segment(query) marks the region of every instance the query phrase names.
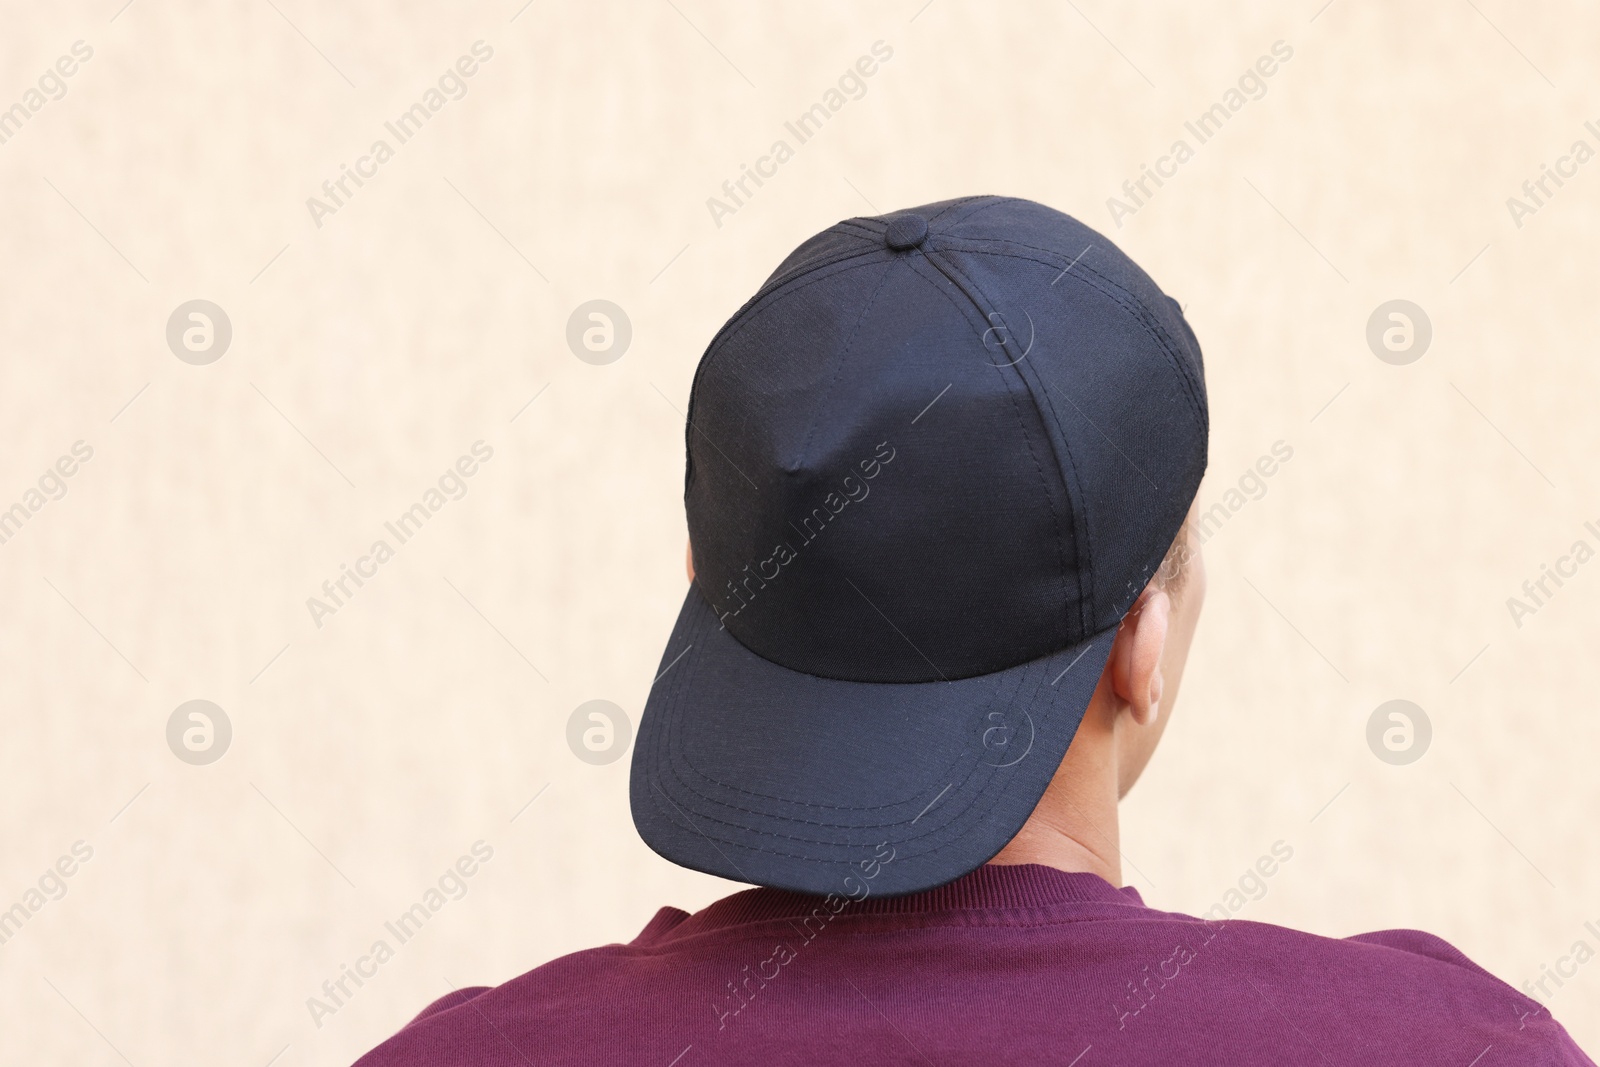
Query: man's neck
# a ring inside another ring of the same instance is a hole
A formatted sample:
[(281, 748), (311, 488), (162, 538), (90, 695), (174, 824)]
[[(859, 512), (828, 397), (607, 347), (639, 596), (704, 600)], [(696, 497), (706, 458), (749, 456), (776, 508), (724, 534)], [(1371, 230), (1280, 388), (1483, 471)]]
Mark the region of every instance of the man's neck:
[(1064, 871), (1094, 873), (1117, 887), (1122, 884), (1118, 812), (1118, 778), (1114, 732), (1104, 727), (1090, 710), (1059, 768), (1024, 827), (990, 862), (998, 865), (1039, 864)]

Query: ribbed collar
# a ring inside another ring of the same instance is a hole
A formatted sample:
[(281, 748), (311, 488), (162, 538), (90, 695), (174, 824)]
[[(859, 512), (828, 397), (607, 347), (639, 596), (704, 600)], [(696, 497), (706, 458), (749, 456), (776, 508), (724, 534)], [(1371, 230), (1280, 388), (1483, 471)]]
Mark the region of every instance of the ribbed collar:
[[(923, 892), (890, 898), (870, 897), (847, 904), (846, 915), (907, 915), (1040, 908), (1067, 903), (1110, 903), (1143, 907), (1143, 903), (1134, 887), (1117, 888), (1097, 875), (1081, 872), (1065, 872), (1038, 864), (1018, 865), (986, 865), (950, 883)], [(811, 914), (823, 897), (758, 887), (717, 901), (692, 919), (697, 932), (774, 919), (791, 918)]]

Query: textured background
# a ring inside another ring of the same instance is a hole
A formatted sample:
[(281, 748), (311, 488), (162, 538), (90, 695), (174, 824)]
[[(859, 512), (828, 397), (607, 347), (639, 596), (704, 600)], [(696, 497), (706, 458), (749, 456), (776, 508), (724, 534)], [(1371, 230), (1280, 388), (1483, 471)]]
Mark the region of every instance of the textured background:
[[(78, 840), (94, 853), (0, 950), (0, 1057), (4, 1062), (346, 1064), (454, 984), (497, 983), (569, 950), (631, 937), (662, 903), (694, 909), (736, 887), (668, 866), (636, 840), (627, 811), (626, 760), (591, 767), (567, 747), (567, 717), (583, 700), (614, 700), (635, 721), (683, 590), (682, 414), (692, 370), (710, 335), (798, 240), (839, 219), (980, 191), (1036, 197), (1101, 228), (1184, 303), (1207, 352), (1214, 437), (1203, 503), (1214, 503), (1280, 439), (1294, 454), (1207, 544), (1212, 593), (1174, 725), (1125, 812), (1126, 876), (1156, 907), (1204, 911), (1280, 838), (1295, 854), (1241, 914), (1337, 936), (1379, 927), (1424, 926), (1518, 987), (1600, 927), (1599, 782), (1592, 683), (1600, 562), (1586, 565), (1518, 628), (1505, 602), (1600, 520), (1594, 405), (1600, 162), (1588, 163), (1519, 228), (1505, 202), (1600, 120), (1593, 7), (1486, 0), (1110, 4), (640, 2), (314, 5), (301, 0), (4, 4), (0, 107), (10, 107), (79, 39), (94, 55), (0, 150), (0, 508), (16, 502), (80, 439), (94, 455), (0, 550), (0, 909), (19, 902)], [(494, 457), (344, 608), (315, 627), (304, 604), (480, 439)], [(494, 850), (467, 888), (319, 1028), (305, 1004), (480, 839)], [(319, 228), (305, 205), (479, 39), (494, 50), (467, 87)], [(715, 224), (705, 203), (881, 39), (894, 57), (736, 213)], [(1294, 57), (1119, 229), (1106, 203), (1280, 39)], [(220, 762), (191, 767), (168, 750), (165, 724), (178, 704), (199, 697), (225, 709), (234, 737)], [(232, 320), (232, 346), (211, 365), (181, 363), (163, 335), (172, 309), (196, 297), (216, 302)], [(634, 339), (617, 363), (582, 363), (563, 339), (572, 309), (596, 297), (626, 309)], [(1367, 748), (1368, 716), (1395, 697), (1417, 702), (1434, 727), (1423, 759), (1391, 767)], [(1382, 363), (1364, 340), (1373, 309), (1401, 297), (1426, 310), (1434, 340), (1416, 363)], [(1581, 1044), (1600, 1048), (1600, 964), (1585, 966), (1549, 999)]]

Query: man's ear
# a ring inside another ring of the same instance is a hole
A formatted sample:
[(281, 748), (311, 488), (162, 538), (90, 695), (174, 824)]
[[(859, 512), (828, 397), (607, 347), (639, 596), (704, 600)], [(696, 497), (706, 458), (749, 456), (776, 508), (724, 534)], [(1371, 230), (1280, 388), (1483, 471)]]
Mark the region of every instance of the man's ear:
[(689, 582), (693, 583), (695, 576), (695, 572), (692, 549), (692, 542), (686, 542), (686, 570)]
[(1171, 606), (1169, 595), (1151, 585), (1146, 588), (1120, 625), (1111, 655), (1111, 679), (1114, 692), (1121, 702), (1129, 708), (1136, 723), (1144, 725), (1154, 721), (1159, 712), (1163, 683), (1161, 661), (1168, 634)]

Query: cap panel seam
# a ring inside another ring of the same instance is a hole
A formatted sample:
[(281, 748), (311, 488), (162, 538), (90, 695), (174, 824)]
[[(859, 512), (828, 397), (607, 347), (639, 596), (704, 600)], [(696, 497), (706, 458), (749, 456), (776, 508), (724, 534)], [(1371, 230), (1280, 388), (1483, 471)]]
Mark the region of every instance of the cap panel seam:
[(763, 295), (774, 291), (807, 274), (844, 261), (855, 256), (876, 251), (883, 251), (881, 236), (842, 228), (845, 224), (841, 222), (823, 233), (832, 233), (861, 242), (861, 246), (853, 250), (844, 250), (813, 263), (798, 263), (786, 273), (769, 278), (758, 291), (733, 317), (737, 318), (747, 307), (759, 301)]
[[(1199, 400), (1195, 379), (1177, 355), (1175, 344), (1141, 300), (1102, 273), (1087, 265), (1075, 270), (1076, 260), (1067, 265), (1073, 280), (1089, 287), (1107, 298), (1130, 315), (1141, 328), (1154, 339), (1169, 363), (1176, 372), (1183, 387), (1188, 408), (1198, 427), (1209, 434), (1209, 421)], [(1061, 264), (1050, 260), (982, 247), (960, 248), (970, 254), (998, 257), (1038, 263), (1053, 269)], [(1062, 262), (1067, 259), (1058, 253), (1013, 241), (995, 242), (968, 240), (973, 246), (997, 243), (1032, 249)], [(1100, 280), (1102, 286), (1090, 281), (1091, 277)]]
[[(1196, 379), (1178, 356), (1176, 343), (1161, 326), (1147, 306), (1130, 292), (1091, 266), (1085, 266), (1074, 274), (1074, 280), (1099, 292), (1129, 314), (1158, 345), (1177, 374), (1184, 389), (1190, 413), (1199, 428), (1208, 433), (1208, 421), (1198, 397)], [(1058, 264), (1033, 257), (985, 249), (967, 249), (971, 254), (1000, 257), (1038, 263), (1053, 268)], [(1034, 249), (1064, 260), (1066, 257), (1041, 249)], [(1104, 285), (1095, 285), (1090, 278), (1098, 279)]]
[[(882, 247), (882, 230), (866, 224), (864, 220), (871, 217), (854, 217), (835, 224), (834, 231), (839, 232), (848, 236), (855, 237), (878, 247)], [(882, 229), (887, 228), (886, 223)]]
[[(1178, 376), (1188, 402), (1187, 409), (1197, 428), (1203, 435), (1208, 434), (1207, 422), (1191, 388), (1190, 379), (1168, 344), (1157, 323), (1154, 329), (1148, 312), (1137, 298), (1091, 267), (1075, 274), (1074, 280), (1109, 299), (1143, 329), (1155, 341)], [(1092, 565), (1086, 567), (1084, 583), (1090, 593), (1079, 602), (1087, 613), (1083, 621), (1084, 630), (1093, 630), (1098, 618), (1093, 569)], [(1048, 386), (1040, 377), (1043, 397), (1035, 396), (1035, 401), (1047, 405), (1056, 422), (1064, 448), (1071, 454), (1064, 421)], [(959, 248), (967, 254), (1038, 263), (1052, 269), (1059, 265), (1034, 257), (980, 248)], [(1092, 538), (1085, 528), (1081, 537), (1085, 558), (1092, 563)], [(1090, 275), (1104, 283), (1104, 288), (1088, 279)], [(1053, 256), (1048, 250), (1036, 249)]]
[[(1087, 524), (1079, 514), (1070, 490), (1064, 494), (1069, 520), (1079, 536), (1075, 538), (1074, 548), (1081, 551), (1082, 558), (1073, 560), (1075, 564), (1081, 564), (1074, 573), (1077, 584), (1079, 614), (1077, 629), (1081, 632), (1087, 631), (1092, 623), (1086, 608), (1093, 596), (1092, 571), (1092, 553), (1087, 538)], [(932, 266), (947, 276), (953, 271), (971, 290), (963, 289), (963, 293), (988, 325), (992, 326), (988, 313), (973, 297), (973, 293), (988, 299), (979, 286), (946, 257), (936, 263), (931, 256), (925, 256)], [(1041, 482), (1046, 499), (1050, 500), (1050, 490), (1020, 411), (1015, 395), (1008, 388), (1008, 396), (1012, 401), (1019, 428)], [(1056, 533), (1057, 560), (1061, 570), (1064, 594), (1068, 567), (1064, 552), (1060, 517), (1052, 503), (1050, 510)], [(1039, 400), (1023, 375), (1014, 364), (1005, 368), (995, 367), (1002, 375), (1009, 369), (1018, 383), (1032, 401), (1036, 413), (1044, 423), (1044, 412), (1039, 410)], [(1064, 432), (1059, 435), (1068, 470), (1075, 485), (1080, 483), (1079, 474)], [(935, 284), (933, 288), (955, 303), (954, 299)], [(1065, 477), (1057, 457), (1057, 473)]]
[[(889, 266), (893, 261), (885, 258), (866, 259), (877, 251), (884, 251), (880, 248), (876, 250), (870, 249), (815, 266), (756, 295), (728, 321), (708, 345), (702, 364), (719, 354), (721, 350), (749, 325), (755, 311), (798, 294), (811, 286), (833, 278), (834, 274), (818, 278), (808, 275), (833, 267), (841, 267), (837, 273), (868, 268), (877, 265)], [(858, 257), (864, 261), (850, 266), (841, 266)]]
[(949, 204), (932, 218), (927, 221), (931, 223), (961, 208), (976, 204), (980, 201), (985, 201), (951, 222), (952, 225), (958, 225), (985, 211), (1009, 202), (1014, 202), (1016, 198), (998, 196), (994, 194), (984, 194), (960, 199)]
[[(788, 298), (835, 275), (800, 282), (809, 275), (833, 267), (841, 267), (838, 273), (870, 267), (883, 260), (865, 260), (874, 250), (868, 249), (815, 265), (756, 294), (720, 328), (707, 347), (692, 378), (689, 398), (686, 406), (685, 449), (686, 460), (685, 498), (694, 479), (693, 444), (696, 428), (694, 420), (697, 394), (703, 378), (725, 346), (747, 326), (758, 308)], [(865, 261), (851, 266), (840, 266), (857, 257)]]
[(840, 375), (860, 333), (862, 325), (869, 317), (887, 281), (894, 272), (896, 261), (890, 260), (853, 326), (847, 339), (833, 356), (833, 367), (819, 406), (813, 417), (802, 446), (798, 462), (802, 470), (810, 457), (812, 444), (817, 426), (827, 408), (827, 402), (833, 393)]

